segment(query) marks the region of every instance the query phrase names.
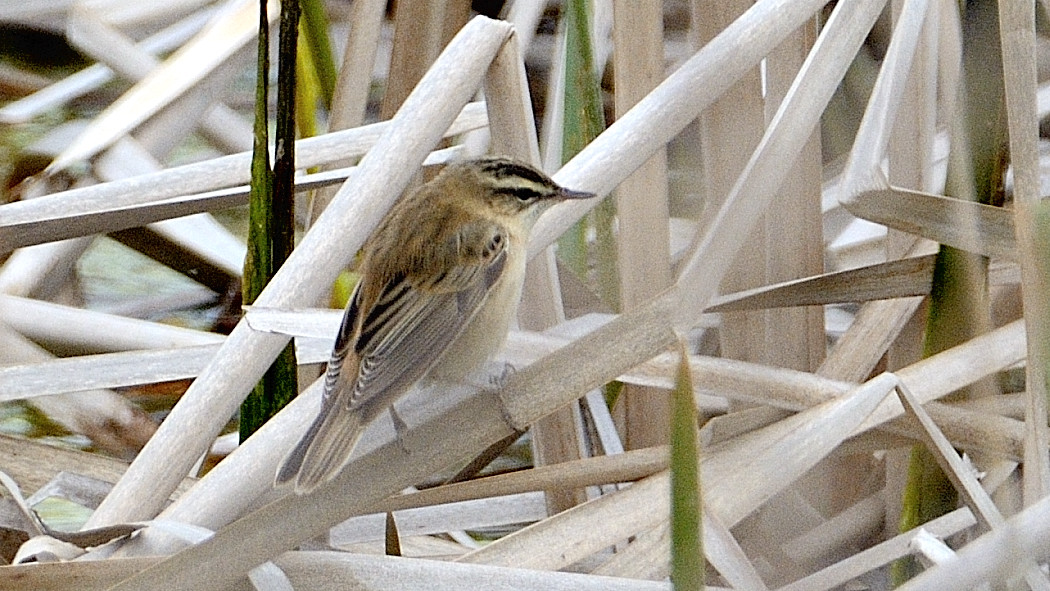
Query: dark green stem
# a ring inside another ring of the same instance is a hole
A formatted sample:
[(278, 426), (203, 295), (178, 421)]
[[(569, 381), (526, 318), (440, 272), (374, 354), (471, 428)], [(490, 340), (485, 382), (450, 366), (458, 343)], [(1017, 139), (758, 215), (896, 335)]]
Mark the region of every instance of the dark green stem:
[[(294, 243), (294, 175), (296, 50), (299, 15), (298, 0), (283, 0), (279, 29), (278, 92), (275, 161), (273, 171), (269, 169), (267, 141), (268, 23), (265, 0), (261, 0), (259, 44), (259, 57), (254, 130), (255, 134), (252, 166), (253, 176), (249, 210), (248, 254), (245, 265), (243, 299), (245, 304), (252, 304), (291, 253)], [(240, 420), (240, 435), (242, 442), (293, 398), (298, 391), (296, 363), (293, 346), (289, 344), (242, 404)]]

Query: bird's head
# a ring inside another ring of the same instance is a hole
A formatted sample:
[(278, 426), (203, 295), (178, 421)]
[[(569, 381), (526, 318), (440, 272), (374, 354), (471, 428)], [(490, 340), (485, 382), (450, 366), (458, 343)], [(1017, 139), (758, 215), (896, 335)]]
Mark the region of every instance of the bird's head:
[(523, 162), (503, 157), (486, 157), (449, 165), (441, 176), (449, 176), (461, 190), (457, 192), (466, 206), (479, 211), (483, 208), (487, 214), (497, 219), (523, 221), (530, 225), (548, 207), (564, 200), (593, 198), (595, 194), (562, 187), (541, 171)]

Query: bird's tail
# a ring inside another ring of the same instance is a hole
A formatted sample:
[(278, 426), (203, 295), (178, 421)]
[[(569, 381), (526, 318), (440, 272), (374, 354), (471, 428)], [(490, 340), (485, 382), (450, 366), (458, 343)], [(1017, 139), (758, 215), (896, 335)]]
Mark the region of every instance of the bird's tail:
[(275, 484), (280, 485), (295, 479), (295, 494), (306, 494), (335, 477), (341, 470), (351, 455), (364, 430), (360, 414), (340, 407), (342, 405), (323, 405), (322, 409), (301, 440), (284, 459), (276, 475)]

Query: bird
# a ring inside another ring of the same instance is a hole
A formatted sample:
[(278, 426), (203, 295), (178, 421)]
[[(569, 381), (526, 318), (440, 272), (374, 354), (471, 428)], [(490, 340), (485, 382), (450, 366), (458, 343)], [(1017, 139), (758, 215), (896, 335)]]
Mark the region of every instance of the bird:
[(392, 207), (362, 248), (358, 271), (360, 278), (347, 304), (324, 378), (320, 411), (297, 445), (286, 455), (275, 476), (275, 487), (293, 481), (296, 494), (307, 494), (342, 472), (366, 426), (389, 410), (397, 429), (403, 428), (392, 405), (422, 380), (459, 383), (491, 358), (505, 340), (520, 299), (527, 259), (526, 248), (530, 231), (541, 213), (559, 201), (594, 198), (594, 193), (567, 189), (530, 164), (497, 155), (450, 163), (435, 178), (407, 194)]

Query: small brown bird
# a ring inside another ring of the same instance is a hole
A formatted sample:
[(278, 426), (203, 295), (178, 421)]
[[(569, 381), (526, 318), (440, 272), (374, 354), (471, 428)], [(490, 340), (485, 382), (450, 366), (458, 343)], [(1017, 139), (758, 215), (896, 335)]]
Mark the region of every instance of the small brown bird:
[(448, 165), (436, 178), (409, 194), (394, 206), (365, 245), (359, 271), (361, 277), (349, 301), (326, 373), (320, 412), (299, 443), (284, 460), (275, 477), (278, 485), (295, 479), (295, 492), (304, 494), (336, 476), (348, 460), (365, 427), (386, 410), (423, 378), (459, 382), (491, 357), (503, 343), (519, 301), (526, 267), (526, 246), (533, 223), (546, 208), (562, 200), (592, 198), (594, 194), (565, 189), (537, 169), (520, 162), (497, 156)]

